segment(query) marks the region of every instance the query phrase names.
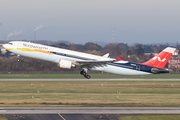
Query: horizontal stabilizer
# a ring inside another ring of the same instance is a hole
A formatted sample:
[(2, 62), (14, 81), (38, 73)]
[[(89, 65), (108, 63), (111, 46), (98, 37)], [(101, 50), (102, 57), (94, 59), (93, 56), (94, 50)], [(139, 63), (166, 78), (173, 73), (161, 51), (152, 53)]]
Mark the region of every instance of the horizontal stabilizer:
[(152, 68), (151, 71), (151, 72), (155, 74), (160, 73), (169, 73), (169, 70), (162, 69), (164, 70), (160, 69), (162, 70), (156, 68)]

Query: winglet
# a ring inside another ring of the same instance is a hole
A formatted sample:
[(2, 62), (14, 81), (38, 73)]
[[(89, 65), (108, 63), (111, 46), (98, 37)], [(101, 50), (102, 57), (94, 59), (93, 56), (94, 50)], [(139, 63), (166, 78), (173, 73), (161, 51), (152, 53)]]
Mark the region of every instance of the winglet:
[(105, 58), (108, 58), (109, 57), (109, 53), (106, 54), (102, 56)]
[(120, 61), (124, 58), (122, 57), (117, 58), (116, 60)]

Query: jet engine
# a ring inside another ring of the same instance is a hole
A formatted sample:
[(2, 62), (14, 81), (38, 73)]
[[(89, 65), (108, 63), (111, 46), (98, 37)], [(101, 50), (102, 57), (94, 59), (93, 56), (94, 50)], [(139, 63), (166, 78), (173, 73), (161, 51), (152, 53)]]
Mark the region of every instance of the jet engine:
[(59, 62), (58, 67), (62, 68), (71, 69), (71, 67), (75, 67), (75, 65), (71, 63), (73, 62), (71, 61), (61, 59)]

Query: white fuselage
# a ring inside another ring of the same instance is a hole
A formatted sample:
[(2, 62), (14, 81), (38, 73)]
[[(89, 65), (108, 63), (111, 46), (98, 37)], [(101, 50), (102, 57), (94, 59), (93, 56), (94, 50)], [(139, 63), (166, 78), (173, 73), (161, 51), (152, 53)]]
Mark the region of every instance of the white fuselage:
[[(12, 44), (7, 44), (3, 45), (6, 49), (18, 55), (24, 56), (32, 58), (39, 59), (47, 61), (54, 62), (58, 64), (61, 59), (65, 60), (76, 61), (96, 60), (114, 60), (114, 59), (101, 56), (84, 53), (75, 51), (58, 48), (44, 45), (27, 42), (13, 41), (15, 42), (9, 42)], [(114, 65), (108, 64), (106, 66), (100, 67), (95, 67), (90, 69), (90, 70), (101, 71), (114, 74), (125, 75), (146, 75), (151, 74), (151, 73), (138, 70), (139, 69), (132, 69), (130, 68), (135, 66), (123, 66), (123, 63), (129, 63), (126, 61), (122, 61), (124, 60), (120, 61), (114, 62), (118, 64)]]

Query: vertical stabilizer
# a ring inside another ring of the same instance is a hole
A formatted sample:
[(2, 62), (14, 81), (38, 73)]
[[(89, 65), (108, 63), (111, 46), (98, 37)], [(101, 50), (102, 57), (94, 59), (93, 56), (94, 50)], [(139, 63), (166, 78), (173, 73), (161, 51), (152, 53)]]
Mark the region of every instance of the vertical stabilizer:
[(153, 67), (162, 68), (163, 69), (166, 64), (171, 57), (174, 52), (176, 49), (177, 48), (168, 47), (162, 51), (158, 54), (149, 60), (143, 63), (140, 63), (140, 64), (149, 66)]

